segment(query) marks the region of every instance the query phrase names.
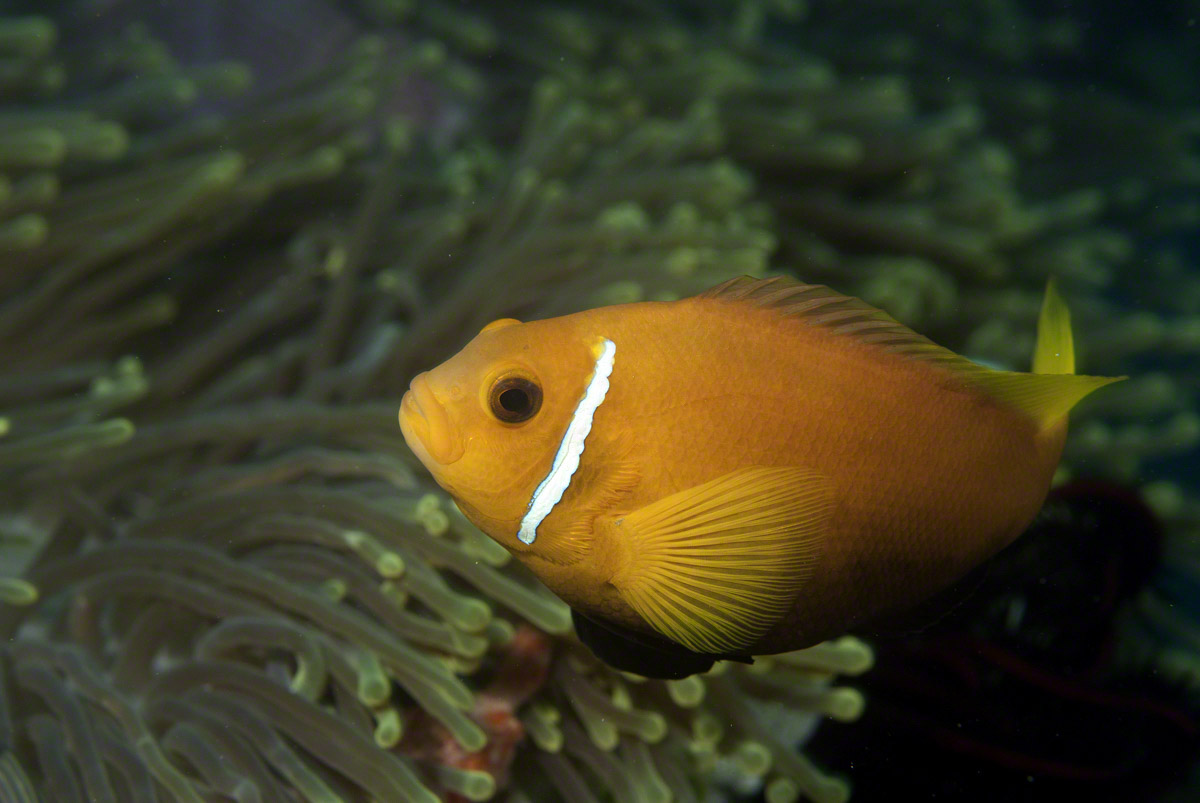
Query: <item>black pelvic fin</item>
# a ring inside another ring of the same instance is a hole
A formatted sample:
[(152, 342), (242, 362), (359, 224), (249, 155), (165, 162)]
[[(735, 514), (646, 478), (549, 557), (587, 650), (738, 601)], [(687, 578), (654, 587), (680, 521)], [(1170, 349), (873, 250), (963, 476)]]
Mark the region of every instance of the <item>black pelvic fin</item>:
[(733, 660), (745, 663), (754, 663), (748, 654), (714, 654), (696, 653), (670, 640), (654, 635), (640, 632), (615, 623), (585, 616), (573, 609), (572, 616), (576, 632), (582, 642), (602, 661), (618, 670), (658, 679), (679, 679), (708, 671), (716, 660)]

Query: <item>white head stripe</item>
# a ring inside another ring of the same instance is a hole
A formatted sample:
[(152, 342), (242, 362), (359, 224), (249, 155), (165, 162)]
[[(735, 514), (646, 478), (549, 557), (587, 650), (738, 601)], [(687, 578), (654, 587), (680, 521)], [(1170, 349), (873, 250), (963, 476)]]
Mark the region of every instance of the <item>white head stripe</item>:
[(557, 451), (550, 471), (535, 490), (529, 503), (528, 510), (521, 522), (517, 538), (525, 544), (531, 544), (535, 541), (537, 527), (560, 501), (579, 465), (586, 439), (591, 430), (594, 413), (603, 401), (610, 386), (609, 380), (613, 367), (616, 347), (613, 341), (605, 339), (590, 380), (582, 398), (578, 404)]

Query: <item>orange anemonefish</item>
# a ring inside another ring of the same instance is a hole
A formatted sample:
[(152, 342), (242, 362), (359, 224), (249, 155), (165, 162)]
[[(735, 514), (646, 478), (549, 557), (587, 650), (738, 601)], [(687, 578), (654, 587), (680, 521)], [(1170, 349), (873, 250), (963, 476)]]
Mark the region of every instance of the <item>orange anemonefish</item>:
[[(1042, 505), (1063, 448), (1068, 412), (1083, 396), (1117, 379), (1075, 375), (1069, 313), (1052, 284), (1046, 290), (1031, 374), (983, 368), (922, 337), (861, 300), (789, 280), (740, 277), (693, 298), (612, 306), (541, 321), (495, 320), (447, 362), (414, 378), (398, 413), (406, 442), (471, 521), (514, 554), (576, 611), (577, 630), (596, 653), (623, 669), (660, 676), (680, 676), (708, 668), (713, 658), (773, 653), (810, 646), (869, 619), (909, 607), (955, 581), (1019, 535)], [(642, 655), (623, 659), (613, 640)]]

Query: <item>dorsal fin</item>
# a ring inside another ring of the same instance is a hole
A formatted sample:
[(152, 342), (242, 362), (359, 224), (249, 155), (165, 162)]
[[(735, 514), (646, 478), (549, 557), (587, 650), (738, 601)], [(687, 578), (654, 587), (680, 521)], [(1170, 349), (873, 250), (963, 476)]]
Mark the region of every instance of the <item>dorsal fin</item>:
[[(1029, 373), (997, 371), (975, 363), (921, 336), (882, 311), (859, 299), (841, 294), (823, 285), (806, 285), (784, 276), (760, 279), (742, 275), (700, 294), (697, 298), (743, 303), (776, 310), (780, 315), (798, 318), (890, 353), (937, 365), (972, 388), (1027, 415), (1042, 429), (1055, 424), (1080, 400), (1094, 390), (1119, 379), (1076, 375), (1068, 373)], [(1052, 319), (1043, 311), (1043, 321), (1055, 320), (1056, 341), (1061, 339), (1063, 325), (1069, 335), (1069, 322), (1061, 324), (1066, 308), (1051, 287), (1049, 297), (1055, 313)]]
[(937, 344), (911, 330), (883, 311), (857, 298), (841, 294), (824, 285), (809, 285), (781, 275), (759, 280), (749, 276), (741, 276), (725, 282), (696, 297), (739, 302), (776, 310), (780, 315), (800, 318), (811, 324), (831, 329), (835, 333), (874, 345), (884, 350), (943, 365), (948, 368), (968, 372), (989, 370)]

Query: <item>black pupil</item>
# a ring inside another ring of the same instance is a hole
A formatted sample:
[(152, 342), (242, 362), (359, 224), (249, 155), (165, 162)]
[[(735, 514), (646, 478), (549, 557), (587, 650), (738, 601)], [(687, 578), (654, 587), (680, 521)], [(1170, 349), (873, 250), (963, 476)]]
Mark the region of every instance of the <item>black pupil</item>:
[(529, 394), (524, 390), (520, 388), (509, 388), (499, 394), (499, 404), (507, 412), (517, 415), (522, 415), (528, 413), (530, 409), (531, 401)]

